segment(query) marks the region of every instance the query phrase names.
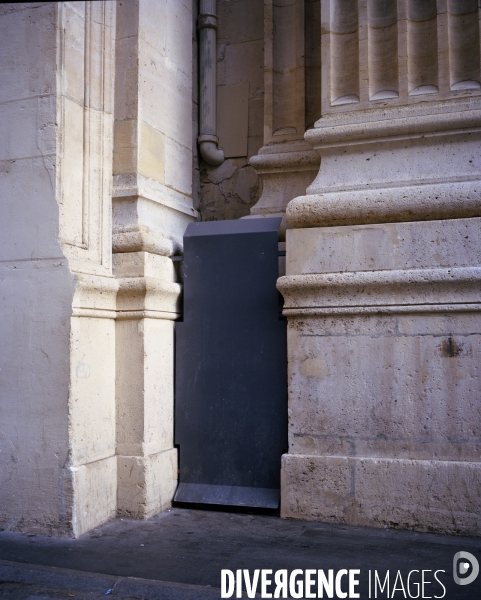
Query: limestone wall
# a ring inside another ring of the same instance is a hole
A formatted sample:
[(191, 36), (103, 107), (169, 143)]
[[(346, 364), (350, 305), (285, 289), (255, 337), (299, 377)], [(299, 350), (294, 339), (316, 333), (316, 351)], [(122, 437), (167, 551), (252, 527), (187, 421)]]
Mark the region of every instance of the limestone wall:
[(442, 3), (398, 0), (380, 3), (321, 1), (322, 115), (304, 136), (321, 157), (319, 172), (304, 194), (288, 203), (286, 214), (292, 229), (287, 231), (286, 276), (278, 280), (289, 322), (289, 452), (282, 460), (282, 515), (359, 525), (395, 527), (479, 536), (481, 529), (481, 484), (479, 399), (480, 271), (481, 164), (479, 158), (481, 102), (479, 11), (476, 1)]
[(71, 528), (71, 488), (68, 471), (69, 451), (68, 435), (69, 355), (70, 320), (75, 283), (59, 240), (59, 210), (56, 197), (55, 170), (57, 142), (56, 115), (56, 5), (49, 3), (2, 5), (0, 12), (2, 83), (0, 94), (1, 162), (0, 195), (3, 216), (0, 223), (0, 284), (2, 303), (0, 365), (1, 412), (0, 433), (0, 527), (36, 532), (67, 531)]
[(2, 388), (0, 523), (7, 528), (78, 536), (120, 513), (143, 518), (170, 506), (177, 479), (176, 451), (173, 447), (173, 334), (180, 290), (171, 256), (181, 250), (183, 229), (197, 214), (192, 205), (192, 136), (191, 113), (192, 79), (192, 16), (190, 2), (122, 3), (110, 2), (5, 4), (0, 11), (3, 59), (2, 118), (2, 197), (6, 219), (2, 220), (0, 283), (3, 295), (1, 372)]

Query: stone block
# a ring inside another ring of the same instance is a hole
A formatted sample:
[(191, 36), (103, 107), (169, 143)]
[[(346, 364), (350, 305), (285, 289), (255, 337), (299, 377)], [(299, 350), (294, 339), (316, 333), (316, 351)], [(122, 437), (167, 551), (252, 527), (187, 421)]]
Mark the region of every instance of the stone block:
[(247, 159), (249, 159), (259, 153), (259, 151), (263, 145), (263, 136), (258, 136), (248, 137), (248, 146)]
[(217, 86), (217, 131), (219, 139), (219, 147), (223, 149), (225, 158), (248, 156), (247, 155), (248, 113), (249, 97), (249, 82), (244, 83), (231, 86)]
[(481, 239), (478, 233), (481, 222), (479, 218), (420, 222), (376, 224), (368, 225), (290, 230), (287, 234), (289, 253), (288, 274), (332, 273), (399, 269), (412, 269), (446, 267), (476, 267), (481, 261)]
[(259, 96), (249, 98), (248, 117), (248, 136), (252, 138), (255, 137), (263, 137), (264, 119), (264, 98)]
[[(192, 159), (192, 152), (190, 147), (191, 137), (189, 137), (189, 146), (184, 146), (176, 140), (166, 136), (164, 141), (165, 147), (165, 181), (166, 185), (183, 194), (191, 196), (192, 192), (192, 171), (191, 167)], [(189, 164), (189, 169), (186, 169), (186, 164)]]
[[(17, 10), (11, 10), (0, 15), (0, 37), (2, 41), (2, 84), (0, 92), (0, 102), (7, 102), (13, 100), (54, 93), (56, 86), (56, 28), (58, 5), (54, 3), (32, 4)], [(38, 60), (41, 55), (42, 61)]]
[(174, 324), (173, 320), (163, 319), (146, 319), (143, 326), (144, 332), (144, 351), (146, 358), (144, 365), (144, 416), (145, 420), (144, 435), (144, 452), (150, 455), (173, 448), (174, 422)]
[(481, 528), (480, 508), (481, 488), (481, 462), (471, 462), (380, 459), (359, 457), (343, 458), (336, 456), (313, 456), (292, 454), (284, 455), (282, 463), (282, 484), (281, 515), (285, 518), (296, 518), (354, 525), (409, 529), (459, 535), (479, 535)]
[(163, 183), (165, 178), (165, 168), (166, 160), (164, 147), (165, 145), (165, 136), (159, 131), (153, 127), (142, 121), (140, 124), (139, 147), (139, 153), (137, 167), (137, 171), (144, 176)]
[(140, 519), (146, 519), (170, 507), (177, 484), (177, 450), (173, 448), (147, 457), (129, 456), (118, 456), (118, 502), (117, 515)]
[(116, 36), (117, 42), (120, 40), (132, 37), (137, 37), (139, 22), (139, 2), (135, 1), (130, 2), (123, 2), (117, 6), (116, 31)]
[(69, 433), (71, 448), (71, 458), (74, 466), (83, 465), (107, 458), (115, 454), (115, 323), (113, 319), (77, 317), (72, 319), (71, 330), (71, 385), (69, 401)]
[(289, 454), (282, 457), (281, 476), (281, 517), (286, 518), (297, 518), (307, 520), (321, 520), (327, 522), (345, 522), (345, 516), (352, 504), (351, 493), (351, 468), (347, 458), (339, 457), (313, 457)]
[[(3, 261), (24, 259), (63, 258), (58, 239), (58, 205), (51, 189), (53, 173), (53, 160), (51, 164), (52, 169), (46, 167), (49, 161), (48, 157), (43, 156), (38, 158), (27, 158), (23, 160), (7, 160), (0, 162), (0, 170), (2, 174), (0, 181), (0, 192), (2, 199), (2, 208), (5, 224), (8, 224), (8, 230), (0, 238), (0, 251)], [(19, 211), (18, 206), (23, 206), (25, 210)], [(51, 190), (48, 192), (40, 192), (37, 190)], [(39, 227), (41, 221), (43, 225)]]
[(144, 355), (143, 330), (143, 321), (137, 320), (119, 320), (116, 324), (116, 351), (118, 358), (116, 365), (116, 453), (124, 455), (141, 455), (143, 450), (144, 428), (145, 423), (144, 406), (144, 367), (143, 363)]
[[(69, 3), (61, 7), (59, 12), (63, 21), (63, 25), (65, 32), (62, 47), (61, 67), (64, 68), (62, 86), (62, 93), (78, 104), (83, 105), (84, 101), (88, 106), (88, 99), (84, 97), (85, 89), (85, 49), (88, 42), (86, 38), (85, 11), (73, 3)], [(95, 83), (98, 83), (98, 75)], [(92, 76), (93, 72), (88, 74)]]
[(427, 180), (446, 180), (455, 173), (458, 180), (479, 178), (481, 174), (481, 158), (476, 150), (479, 146), (479, 133), (443, 135), (443, 143), (436, 137), (428, 137), (420, 141), (416, 138), (401, 141), (385, 139), (377, 144), (359, 144), (347, 145), (342, 152), (336, 147), (322, 151), (323, 163), (319, 176), (310, 188), (310, 193), (351, 189), (369, 189), (383, 184), (396, 185), (416, 185)]
[(117, 324), (117, 414), (116, 418), (117, 428), (117, 453), (121, 455), (140, 455), (151, 454), (173, 448), (173, 339), (174, 327), (173, 322), (165, 319), (147, 318), (149, 319), (122, 319)]
[[(173, 261), (169, 258), (146, 252), (136, 252), (134, 253), (118, 253), (113, 255), (113, 264), (114, 274), (117, 279), (142, 277), (157, 278), (169, 282), (176, 282), (176, 273)], [(164, 308), (159, 308), (159, 310), (164, 310)]]
[(7, 160), (16, 160), (24, 158), (32, 159), (40, 155), (38, 145), (36, 132), (37, 122), (39, 117), (38, 110), (38, 98), (31, 98), (0, 105), (0, 136), (2, 140), (2, 145), (0, 149), (0, 161)]
[(246, 42), (253, 40), (263, 39), (264, 35), (264, 30), (263, 26), (264, 22), (263, 4), (257, 0), (220, 0), (217, 4), (217, 8), (218, 20), (220, 25), (217, 37), (219, 43), (225, 42), (230, 44)]
[(75, 538), (104, 523), (115, 516), (117, 504), (117, 457), (112, 457), (76, 467), (71, 467), (74, 494), (73, 517), (73, 530)]
[(60, 212), (61, 216), (61, 237), (62, 241), (74, 246), (82, 246), (84, 239), (84, 197), (88, 191), (84, 189), (85, 174), (83, 167), (83, 160), (78, 159), (84, 157), (84, 106), (65, 97), (63, 108), (63, 128), (69, 132), (63, 141), (63, 158), (61, 166), (62, 173), (61, 202)]
[(169, 72), (178, 72), (184, 74), (189, 80), (192, 75), (191, 49), (192, 37), (192, 9), (190, 3), (181, 1), (173, 2), (168, 0), (161, 2), (140, 2), (139, 31), (139, 38), (151, 47), (150, 51), (146, 49), (146, 56), (152, 56), (152, 51), (162, 54), (161, 70), (165, 69)]
[(247, 42), (232, 44), (226, 46), (224, 60), (218, 63), (218, 69), (217, 76), (218, 85), (232, 85), (249, 81), (250, 83), (250, 93), (253, 94), (258, 90), (264, 90), (264, 82), (263, 78), (264, 72), (262, 56), (263, 56), (263, 40), (255, 40)]
[[(116, 175), (127, 173), (135, 173), (137, 168), (138, 158), (138, 147), (139, 143), (137, 126), (138, 126), (137, 120), (133, 119), (127, 119), (125, 120), (116, 120), (114, 123), (114, 142), (113, 165), (113, 174)], [(163, 175), (163, 171), (156, 173), (157, 177)]]
[[(481, 425), (477, 408), (477, 399), (481, 393), (478, 382), (481, 375), (476, 357), (481, 350), (481, 319), (476, 320), (469, 334), (451, 333), (457, 330), (456, 317), (451, 316), (452, 330), (434, 334), (400, 333), (398, 325), (405, 319), (412, 321), (414, 317), (401, 315), (396, 317), (336, 317), (336, 328), (329, 326), (328, 319), (312, 318), (305, 323), (293, 322), (289, 328), (290, 450), (295, 453), (375, 456), (451, 460), (478, 460), (481, 443), (478, 432)], [(415, 317), (419, 321), (427, 322), (433, 317), (425, 314)]]
[[(0, 349), (0, 383), (2, 404), (0, 414), (0, 527), (7, 530), (22, 531), (51, 535), (72, 535), (69, 513), (71, 509), (71, 495), (62, 482), (67, 478), (65, 473), (69, 452), (68, 430), (69, 340), (71, 305), (74, 287), (65, 259), (38, 259), (1, 262), (0, 269), (0, 295), (2, 299), (2, 318), (0, 322), (0, 337), (4, 342)], [(36, 194), (37, 209), (49, 215), (49, 194)], [(4, 229), (0, 237), (7, 240), (13, 231)], [(31, 178), (31, 185), (39, 185), (39, 179)], [(11, 227), (12, 223), (5, 219), (5, 224)], [(10, 250), (16, 251), (13, 243)]]
[[(192, 95), (192, 84), (191, 77), (182, 72), (173, 58), (168, 57), (141, 40), (139, 40), (139, 57), (146, 56), (139, 68), (139, 108), (142, 119), (153, 127), (190, 149), (192, 133), (191, 129)], [(189, 40), (189, 62), (191, 58), (190, 38)]]
[(138, 41), (137, 37), (134, 36), (116, 41), (116, 50), (115, 63), (116, 67), (115, 80), (115, 120), (136, 119), (138, 110), (139, 93), (138, 86), (139, 69), (138, 62)]

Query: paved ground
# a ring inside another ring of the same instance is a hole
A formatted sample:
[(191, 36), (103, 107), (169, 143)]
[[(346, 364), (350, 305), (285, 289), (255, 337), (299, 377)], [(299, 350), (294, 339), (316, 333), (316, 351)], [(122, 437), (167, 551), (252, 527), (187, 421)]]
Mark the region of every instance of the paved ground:
[[(251, 576), (255, 569), (289, 570), (302, 569), (333, 569), (335, 574), (342, 569), (360, 569), (359, 585), (356, 589), (362, 599), (374, 597), (375, 570), (383, 583), (388, 569), (390, 594), (377, 588), (377, 598), (443, 597), (449, 600), (477, 600), (481, 598), (481, 574), (471, 585), (461, 586), (453, 583), (453, 555), (460, 550), (470, 552), (481, 563), (481, 539), (445, 536), (388, 530), (350, 527), (284, 520), (271, 516), (175, 508), (148, 521), (116, 520), (76, 540), (6, 532), (0, 532), (0, 583), (0, 598), (11, 600), (58, 598), (95, 599), (106, 596), (114, 599), (141, 598), (148, 600), (194, 600), (220, 598), (221, 569), (248, 569)], [(416, 596), (423, 569), (425, 582), (424, 592)], [(342, 589), (348, 593), (347, 576), (343, 580)], [(407, 590), (408, 574), (412, 571), (410, 585)], [(440, 584), (434, 577), (434, 571), (442, 571), (437, 574)], [(371, 572), (371, 594), (369, 590), (369, 572)], [(392, 590), (397, 576), (396, 591)]]

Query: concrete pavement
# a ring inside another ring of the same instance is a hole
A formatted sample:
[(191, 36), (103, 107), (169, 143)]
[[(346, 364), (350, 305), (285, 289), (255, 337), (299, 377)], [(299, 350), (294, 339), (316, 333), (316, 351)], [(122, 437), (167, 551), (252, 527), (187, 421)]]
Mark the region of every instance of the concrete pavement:
[[(50, 598), (95, 598), (99, 597), (189, 600), (220, 598), (221, 569), (248, 569), (250, 578), (256, 569), (289, 570), (322, 569), (327, 577), (330, 568), (336, 576), (342, 569), (360, 571), (356, 575), (359, 583), (355, 589), (360, 598), (428, 598), (441, 597), (450, 600), (472, 600), (481, 598), (481, 575), (470, 585), (457, 585), (453, 579), (453, 557), (458, 551), (470, 552), (481, 564), (481, 539), (323, 524), (311, 522), (283, 520), (274, 516), (176, 508), (146, 521), (117, 519), (77, 539), (65, 539), (4, 531), (0, 532), (0, 597), (15, 600)], [(347, 573), (337, 592), (349, 594)], [(377, 581), (385, 583), (387, 570), (390, 578), (383, 591)]]

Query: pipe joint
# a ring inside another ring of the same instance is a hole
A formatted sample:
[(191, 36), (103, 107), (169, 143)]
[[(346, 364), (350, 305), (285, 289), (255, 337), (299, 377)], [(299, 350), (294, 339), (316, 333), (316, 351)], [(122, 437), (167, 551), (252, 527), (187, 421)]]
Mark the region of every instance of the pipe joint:
[(207, 134), (199, 136), (198, 141), (202, 157), (206, 163), (212, 166), (219, 166), (225, 161), (224, 152), (217, 147), (218, 140), (217, 136)]
[(199, 30), (206, 28), (212, 28), (217, 30), (217, 16), (210, 14), (202, 14), (198, 16), (197, 26)]

